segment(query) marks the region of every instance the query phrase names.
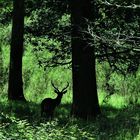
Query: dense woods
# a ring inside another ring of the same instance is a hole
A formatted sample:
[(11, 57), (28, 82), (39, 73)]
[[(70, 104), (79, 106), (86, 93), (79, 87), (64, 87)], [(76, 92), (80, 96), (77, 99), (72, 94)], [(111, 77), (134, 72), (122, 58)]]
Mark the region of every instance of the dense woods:
[(49, 139), (57, 140), (62, 139), (79, 140), (83, 139), (92, 140), (96, 139), (105, 140), (111, 139), (115, 140), (119, 139), (140, 140), (140, 90), (139, 86), (140, 82), (140, 72), (139, 68), (140, 60), (140, 4), (139, 0), (123, 0), (110, 0), (106, 1), (100, 0), (77, 0), (73, 1), (65, 0), (66, 1), (58, 0), (12, 0), (0, 0), (0, 129), (0, 139)]

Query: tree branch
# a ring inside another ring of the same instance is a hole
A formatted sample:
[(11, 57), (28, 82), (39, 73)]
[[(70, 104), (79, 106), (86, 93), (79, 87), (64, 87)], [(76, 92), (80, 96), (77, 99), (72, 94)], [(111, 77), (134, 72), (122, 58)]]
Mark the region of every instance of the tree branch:
[(135, 9), (140, 8), (140, 5), (133, 4), (131, 5), (126, 6), (124, 5), (113, 4), (105, 0), (105, 1), (98, 0), (100, 1), (97, 1), (101, 4), (108, 6), (119, 8), (131, 9)]

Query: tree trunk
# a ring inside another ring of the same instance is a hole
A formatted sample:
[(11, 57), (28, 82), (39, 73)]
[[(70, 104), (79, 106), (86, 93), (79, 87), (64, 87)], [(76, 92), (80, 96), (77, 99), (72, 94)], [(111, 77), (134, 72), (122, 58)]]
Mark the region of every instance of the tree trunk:
[(23, 43), (24, 25), (24, 0), (14, 0), (13, 3), (13, 8), (14, 6), (13, 13), (13, 18), (12, 35), (11, 45), (10, 60), (9, 77), (8, 97), (9, 99), (10, 100), (25, 100), (23, 93), (23, 89), (22, 72), (22, 61), (23, 47)]
[(98, 101), (97, 90), (96, 81), (95, 64), (95, 60), (94, 47), (89, 46), (88, 41), (88, 35), (84, 35), (84, 39), (81, 30), (86, 30), (87, 26), (85, 19), (91, 19), (91, 8), (91, 1), (89, 0), (73, 0), (71, 4), (71, 11), (72, 35), (72, 63), (73, 83), (73, 97), (72, 114), (77, 117), (84, 118), (84, 119), (93, 118), (100, 114), (100, 110)]

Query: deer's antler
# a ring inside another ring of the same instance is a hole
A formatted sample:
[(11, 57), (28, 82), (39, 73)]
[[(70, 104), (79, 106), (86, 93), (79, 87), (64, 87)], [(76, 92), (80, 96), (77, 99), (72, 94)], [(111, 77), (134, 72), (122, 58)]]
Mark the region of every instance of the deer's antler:
[(61, 92), (63, 92), (68, 88), (69, 84), (68, 81), (66, 87), (63, 88)]
[(53, 82), (51, 80), (51, 83), (54, 88), (58, 93), (59, 91), (59, 89), (55, 86)]

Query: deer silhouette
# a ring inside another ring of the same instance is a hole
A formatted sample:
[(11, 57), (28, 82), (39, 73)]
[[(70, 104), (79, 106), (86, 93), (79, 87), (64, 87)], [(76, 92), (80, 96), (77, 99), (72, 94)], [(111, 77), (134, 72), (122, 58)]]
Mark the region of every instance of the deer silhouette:
[(41, 115), (42, 117), (44, 113), (45, 114), (47, 118), (52, 118), (54, 113), (55, 108), (61, 103), (61, 101), (63, 94), (64, 94), (68, 91), (65, 89), (67, 89), (69, 85), (68, 81), (66, 87), (64, 87), (60, 92), (59, 90), (54, 84), (51, 80), (51, 83), (54, 89), (54, 91), (57, 95), (58, 96), (54, 99), (50, 98), (45, 98), (41, 103)]

